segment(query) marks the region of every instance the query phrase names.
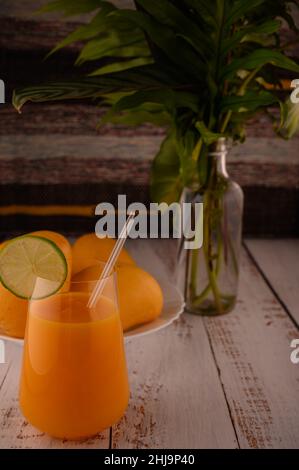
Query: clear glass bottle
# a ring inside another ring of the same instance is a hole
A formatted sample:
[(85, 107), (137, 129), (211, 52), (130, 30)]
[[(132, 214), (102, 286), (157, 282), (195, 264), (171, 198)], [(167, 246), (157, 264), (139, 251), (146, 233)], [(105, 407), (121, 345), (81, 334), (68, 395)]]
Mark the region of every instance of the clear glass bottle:
[(201, 249), (188, 251), (187, 258), (185, 293), (187, 311), (194, 314), (212, 316), (224, 314), (230, 312), (235, 306), (238, 291), (239, 263), (242, 233), (243, 203), (243, 192), (240, 186), (229, 178), (226, 167), (227, 148), (225, 139), (220, 139), (208, 155), (209, 164), (209, 173), (208, 182), (204, 191), (190, 192), (185, 192), (185, 201), (204, 202), (203, 233), (203, 245)]

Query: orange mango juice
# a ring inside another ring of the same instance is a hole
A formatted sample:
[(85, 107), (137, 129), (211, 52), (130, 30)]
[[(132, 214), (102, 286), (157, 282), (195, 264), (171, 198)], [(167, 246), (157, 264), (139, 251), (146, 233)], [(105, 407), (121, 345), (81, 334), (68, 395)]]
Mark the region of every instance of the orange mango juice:
[(42, 431), (59, 438), (78, 439), (94, 435), (118, 421), (124, 413), (128, 403), (129, 392), (122, 331), (118, 310), (113, 302), (107, 297), (101, 296), (94, 308), (88, 310), (87, 305), (90, 293), (82, 292), (71, 292), (31, 302), (26, 330), (23, 364), (20, 388), (20, 405), (23, 413), (30, 423)]

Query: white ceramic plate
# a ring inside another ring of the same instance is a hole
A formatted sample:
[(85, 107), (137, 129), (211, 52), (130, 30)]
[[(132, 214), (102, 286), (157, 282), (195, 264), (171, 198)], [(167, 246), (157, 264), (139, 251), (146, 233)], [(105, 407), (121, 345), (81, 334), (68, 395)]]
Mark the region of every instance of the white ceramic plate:
[[(183, 296), (175, 286), (164, 280), (159, 282), (163, 292), (164, 300), (164, 305), (160, 317), (153, 321), (135, 328), (125, 333), (125, 340), (153, 333), (166, 327), (179, 318), (179, 316), (183, 313), (185, 305)], [(0, 338), (13, 343), (23, 346), (23, 339), (17, 339), (6, 336), (0, 335)]]

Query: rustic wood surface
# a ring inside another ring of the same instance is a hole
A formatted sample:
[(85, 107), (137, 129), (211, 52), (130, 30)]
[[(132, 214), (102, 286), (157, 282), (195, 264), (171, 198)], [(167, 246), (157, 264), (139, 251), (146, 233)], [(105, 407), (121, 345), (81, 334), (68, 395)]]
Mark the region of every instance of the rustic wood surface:
[[(79, 443), (62, 442), (51, 439), (35, 430), (24, 421), (18, 409), (17, 394), (20, 359), (20, 350), (12, 345), (6, 347), (6, 364), (0, 366), (0, 448), (36, 448), (47, 447), (108, 448), (110, 444), (114, 448), (299, 448), (299, 366), (290, 363), (291, 340), (299, 337), (299, 331), (295, 322), (298, 279), (298, 241), (247, 241), (242, 256), (242, 270), (239, 299), (235, 312), (221, 318), (210, 319), (184, 315), (176, 323), (164, 330), (146, 337), (131, 339), (126, 345), (131, 391), (131, 399), (126, 415), (117, 426), (94, 439)], [(129, 249), (141, 265), (156, 275), (173, 281), (177, 274), (174, 270), (175, 262), (175, 247), (170, 247), (165, 240), (130, 242)], [(273, 269), (279, 258), (280, 269)]]
[(299, 441), (299, 405), (298, 401), (299, 391), (299, 368), (292, 364), (290, 360), (291, 351), (290, 346), (291, 340), (298, 337), (298, 331), (282, 306), (271, 291), (246, 253), (243, 253), (242, 275), (239, 300), (237, 308), (233, 315), (216, 320), (205, 319), (205, 323), (220, 372), (221, 379), (237, 434), (240, 448), (298, 448)]
[[(161, 143), (162, 137), (147, 135), (124, 136), (106, 135), (102, 137), (82, 135), (77, 136), (54, 134), (48, 134), (46, 141), (44, 135), (29, 135), (19, 134), (15, 135), (1, 136), (0, 143), (0, 164), (1, 184), (57, 184), (107, 182), (129, 182), (133, 185), (143, 184), (148, 185), (151, 165)], [(283, 140), (274, 140), (270, 138), (248, 138), (245, 144), (232, 147), (228, 157), (228, 169), (231, 177), (244, 187), (248, 186), (295, 189), (299, 187), (299, 167), (297, 145), (297, 139), (291, 144)]]
[[(263, 275), (274, 291), (276, 296), (288, 311), (295, 322), (299, 325), (299, 240), (290, 239), (288, 240), (272, 240), (271, 242), (264, 240), (248, 240), (247, 245), (251, 252)], [(285, 214), (280, 214), (281, 218)]]

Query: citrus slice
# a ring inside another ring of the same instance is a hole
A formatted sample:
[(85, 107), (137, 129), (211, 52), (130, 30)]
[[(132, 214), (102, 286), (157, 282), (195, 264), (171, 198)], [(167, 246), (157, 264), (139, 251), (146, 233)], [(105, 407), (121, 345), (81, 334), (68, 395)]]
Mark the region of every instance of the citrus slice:
[(68, 268), (64, 254), (56, 244), (44, 238), (36, 236), (28, 235), (16, 238), (7, 243), (0, 251), (0, 280), (4, 286), (16, 296), (25, 299), (38, 299), (47, 297), (60, 290), (66, 280)]

